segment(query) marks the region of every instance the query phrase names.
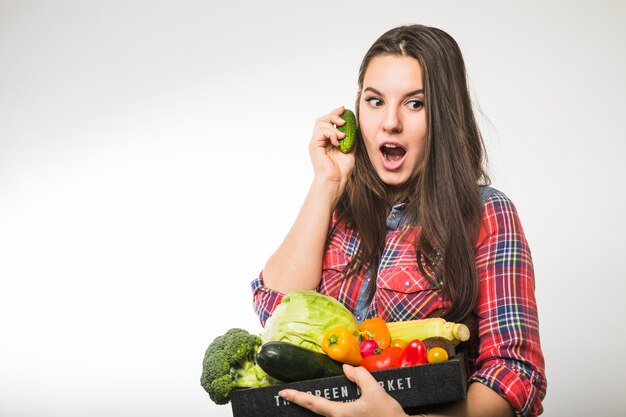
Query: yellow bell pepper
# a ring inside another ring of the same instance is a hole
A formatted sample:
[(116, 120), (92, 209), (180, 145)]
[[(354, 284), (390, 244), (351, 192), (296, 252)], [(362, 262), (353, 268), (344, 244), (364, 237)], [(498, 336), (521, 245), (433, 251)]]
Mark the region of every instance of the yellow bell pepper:
[(344, 327), (337, 327), (327, 332), (324, 336), (322, 343), (322, 350), (329, 355), (328, 356), (337, 361), (355, 366), (359, 365), (362, 359), (359, 343), (356, 337)]

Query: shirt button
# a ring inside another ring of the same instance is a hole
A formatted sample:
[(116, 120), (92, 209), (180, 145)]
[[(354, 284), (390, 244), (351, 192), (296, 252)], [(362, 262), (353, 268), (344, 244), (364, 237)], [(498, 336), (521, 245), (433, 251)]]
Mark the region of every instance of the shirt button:
[(391, 216), (392, 219), (395, 220), (397, 219), (397, 214), (395, 213), (394, 212)]
[(358, 315), (356, 316), (357, 320), (360, 320), (362, 318), (360, 317), (362, 316)]
[(409, 280), (408, 282), (407, 280), (405, 283), (405, 287), (406, 285), (408, 287), (410, 284)]

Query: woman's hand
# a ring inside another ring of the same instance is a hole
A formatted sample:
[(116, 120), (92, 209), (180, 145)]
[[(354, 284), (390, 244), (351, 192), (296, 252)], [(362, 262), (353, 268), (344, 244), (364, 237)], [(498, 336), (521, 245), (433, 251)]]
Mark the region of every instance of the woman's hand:
[(349, 365), (344, 365), (344, 372), (347, 378), (358, 385), (362, 393), (361, 397), (357, 401), (347, 403), (332, 401), (307, 393), (290, 389), (286, 389), (279, 392), (281, 397), (321, 415), (329, 417), (407, 417), (400, 404), (389, 395), (385, 391), (368, 371), (361, 367), (353, 367)]
[(337, 148), (339, 140), (344, 138), (345, 134), (337, 129), (334, 125), (341, 126), (346, 122), (339, 116), (345, 111), (343, 106), (332, 111), (328, 114), (318, 118), (314, 126), (312, 137), (309, 147), (310, 155), (314, 170), (316, 180), (336, 182), (339, 186), (339, 194), (341, 194), (350, 175), (354, 167), (354, 152), (344, 154)]

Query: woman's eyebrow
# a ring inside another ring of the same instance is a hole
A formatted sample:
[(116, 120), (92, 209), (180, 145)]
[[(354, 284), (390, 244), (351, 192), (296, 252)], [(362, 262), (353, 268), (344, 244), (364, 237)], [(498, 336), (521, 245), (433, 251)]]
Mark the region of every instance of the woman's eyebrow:
[[(409, 92), (404, 95), (404, 97), (408, 97), (424, 93), (424, 90), (421, 88)], [(367, 87), (364, 89), (364, 93), (369, 91), (377, 95), (383, 95), (382, 93), (373, 87)]]
[(406, 95), (405, 93), (405, 97), (413, 96), (415, 95), (424, 94), (424, 90), (421, 88), (410, 92), (409, 91)]

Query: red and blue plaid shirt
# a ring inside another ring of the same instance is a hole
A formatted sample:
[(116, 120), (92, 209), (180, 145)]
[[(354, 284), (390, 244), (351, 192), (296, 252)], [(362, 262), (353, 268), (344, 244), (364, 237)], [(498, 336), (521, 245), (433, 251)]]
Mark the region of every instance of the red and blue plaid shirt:
[[(534, 289), (534, 275), (531, 254), (514, 205), (504, 194), (490, 187), (484, 187), (481, 191), (484, 202), (481, 227), (475, 247), (475, 258), (480, 284), (477, 304), (474, 312), (478, 320), (479, 334), (475, 344), (466, 348), (470, 366), (470, 382), (477, 381), (491, 388), (507, 399), (518, 416), (537, 416), (543, 411), (542, 402), (546, 392), (546, 384), (544, 360), (540, 345), (538, 317)], [(418, 267), (414, 241), (420, 227), (402, 221), (402, 207), (395, 206), (387, 221), (388, 232), (376, 279), (375, 294), (370, 304), (362, 308), (363, 295), (362, 291), (369, 276), (365, 271), (345, 280), (343, 271), (357, 251), (360, 242), (356, 233), (340, 224), (335, 228), (324, 257), (321, 281), (317, 289), (321, 293), (334, 297), (356, 314), (359, 322), (367, 317), (378, 316), (389, 322), (423, 318), (435, 310), (449, 307), (449, 301), (443, 298), (441, 278), (432, 273), (423, 274)], [(262, 274), (252, 282), (254, 307), (263, 325), (284, 296), (264, 286)]]

